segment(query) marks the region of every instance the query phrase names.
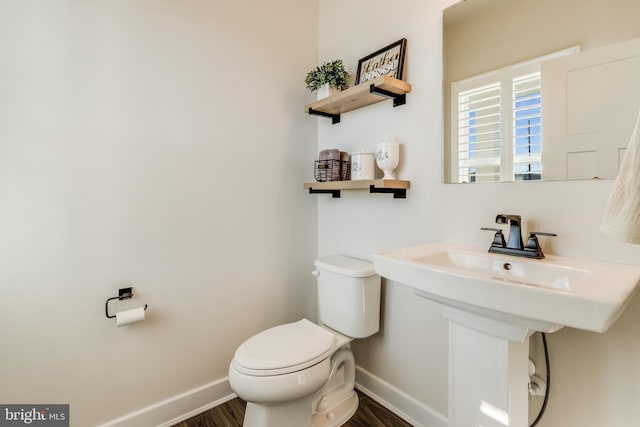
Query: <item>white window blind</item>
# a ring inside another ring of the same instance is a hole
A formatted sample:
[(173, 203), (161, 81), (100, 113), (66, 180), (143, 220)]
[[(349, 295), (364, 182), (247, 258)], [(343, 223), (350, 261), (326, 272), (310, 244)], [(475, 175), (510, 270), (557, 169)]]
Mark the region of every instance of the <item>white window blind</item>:
[(543, 89), (539, 63), (547, 60), (575, 53), (580, 50), (576, 47), (561, 51), (520, 64), (452, 83), (451, 130), (451, 160), (452, 182), (481, 182), (525, 180), (542, 180), (542, 123), (543, 119), (542, 104)]
[(496, 181), (500, 179), (501, 127), (501, 89), (499, 81), (484, 86), (460, 92), (458, 96), (458, 148), (458, 172), (459, 182), (473, 182), (477, 180), (488, 181)]
[(514, 78), (513, 83), (513, 180), (541, 180), (542, 121), (541, 97), (542, 92), (540, 71), (530, 74)]

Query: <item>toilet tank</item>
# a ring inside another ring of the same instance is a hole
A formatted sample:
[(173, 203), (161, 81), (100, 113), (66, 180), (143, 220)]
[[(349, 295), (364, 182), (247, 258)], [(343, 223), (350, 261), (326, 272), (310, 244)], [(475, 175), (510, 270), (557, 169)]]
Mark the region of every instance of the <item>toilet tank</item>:
[(372, 263), (341, 255), (334, 255), (316, 259), (314, 274), (317, 278), (319, 321), (332, 329), (353, 338), (363, 338), (374, 334), (379, 331), (380, 315), (380, 303), (381, 283), (380, 276), (376, 275)]

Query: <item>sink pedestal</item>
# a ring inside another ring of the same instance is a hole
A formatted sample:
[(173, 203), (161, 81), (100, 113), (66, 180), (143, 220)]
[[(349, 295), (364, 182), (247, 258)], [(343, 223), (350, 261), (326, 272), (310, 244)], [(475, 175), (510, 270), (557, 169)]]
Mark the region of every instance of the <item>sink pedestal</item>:
[(489, 335), (459, 324), (449, 320), (449, 427), (526, 427), (528, 422), (528, 375), (529, 341), (517, 342)]
[(441, 312), (449, 321), (449, 427), (528, 427), (528, 381), (529, 337), (534, 331), (528, 328), (503, 322), (443, 304), (438, 304)]

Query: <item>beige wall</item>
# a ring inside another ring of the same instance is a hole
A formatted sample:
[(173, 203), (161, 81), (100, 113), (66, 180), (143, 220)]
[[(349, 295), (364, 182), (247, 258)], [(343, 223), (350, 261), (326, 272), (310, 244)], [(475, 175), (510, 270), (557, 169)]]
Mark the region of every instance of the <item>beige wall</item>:
[[(320, 255), (340, 252), (368, 258), (376, 251), (442, 240), (488, 246), (492, 237), (479, 228), (492, 225), (496, 213), (517, 213), (523, 216), (526, 230), (539, 229), (558, 233), (558, 237), (541, 243), (547, 252), (567, 256), (640, 265), (640, 247), (616, 242), (600, 234), (598, 228), (612, 181), (599, 181), (482, 184), (477, 186), (441, 184), (442, 135), (441, 12), (451, 1), (402, 0), (398, 2), (320, 0), (320, 57), (340, 57), (355, 68), (359, 58), (401, 37), (408, 39), (408, 80), (413, 86), (406, 105), (395, 109), (387, 102), (344, 115), (340, 126), (321, 121), (318, 126), (319, 148), (338, 147), (352, 152), (363, 146), (371, 148), (388, 133), (397, 137), (403, 145), (403, 158), (399, 171), (399, 178), (412, 180), (406, 201), (360, 192), (345, 193), (341, 199), (318, 197), (318, 250)], [(553, 376), (550, 404), (540, 427), (582, 426), (587, 427), (634, 427), (640, 417), (637, 401), (640, 397), (640, 342), (637, 338), (640, 321), (640, 297), (636, 297), (615, 326), (606, 335), (565, 329), (548, 336)], [(404, 285), (386, 281), (383, 330), (378, 335), (355, 343), (356, 361), (363, 368), (435, 411), (447, 415), (447, 326), (433, 303), (417, 299)], [(540, 346), (535, 337), (531, 347), (536, 352)], [(533, 412), (541, 402), (532, 403)]]
[[(302, 182), (310, 179), (315, 149), (315, 121), (305, 119), (301, 106), (312, 99), (303, 82), (304, 74), (315, 65), (317, 54), (317, 4), (313, 1), (276, 0), (268, 2), (240, 1), (45, 1), (3, 0), (0, 4), (0, 356), (0, 403), (71, 403), (72, 425), (91, 427), (224, 377), (237, 344), (261, 329), (315, 312), (315, 282), (310, 273), (315, 253), (316, 201), (302, 191)], [(149, 304), (145, 322), (119, 329), (104, 315), (104, 302), (124, 284), (132, 284), (137, 296), (121, 308)]]
[(553, 0), (490, 1), (485, 1), (489, 6), (481, 13), (472, 14), (465, 19), (450, 19), (451, 23), (444, 28), (446, 42), (444, 51), (446, 78), (448, 83), (484, 73), (577, 45), (584, 51), (639, 37), (640, 33), (637, 17), (640, 12), (640, 2), (625, 0), (564, 0), (560, 2)]

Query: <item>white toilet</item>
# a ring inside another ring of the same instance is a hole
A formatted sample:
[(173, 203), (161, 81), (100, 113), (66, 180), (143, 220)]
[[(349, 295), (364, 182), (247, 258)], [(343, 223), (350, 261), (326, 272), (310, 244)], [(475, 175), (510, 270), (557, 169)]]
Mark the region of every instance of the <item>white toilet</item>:
[(335, 255), (316, 260), (313, 274), (317, 277), (318, 287), (319, 326), (305, 319), (266, 330), (255, 335), (239, 346), (229, 367), (229, 380), (232, 388), (247, 404), (243, 427), (331, 427), (343, 425), (357, 411), (358, 399), (354, 389), (355, 377), (355, 363), (349, 344), (355, 338), (365, 338), (378, 332), (380, 311), (380, 277), (375, 274), (373, 264), (345, 256)]

